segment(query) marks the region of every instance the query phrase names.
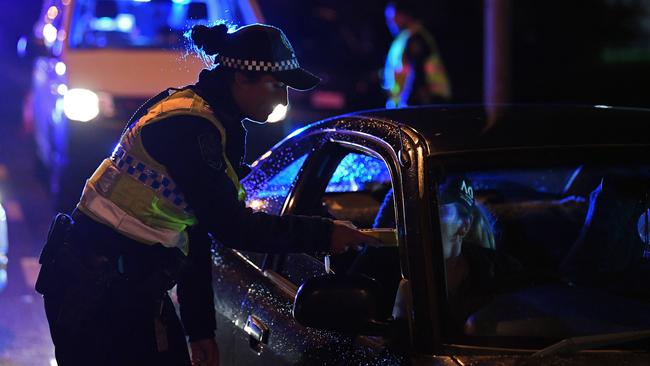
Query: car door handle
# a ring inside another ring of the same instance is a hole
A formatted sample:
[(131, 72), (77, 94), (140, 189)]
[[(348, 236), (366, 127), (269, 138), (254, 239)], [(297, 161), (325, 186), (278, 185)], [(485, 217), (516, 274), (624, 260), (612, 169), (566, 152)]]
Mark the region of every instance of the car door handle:
[(253, 315), (249, 315), (246, 322), (244, 327), (244, 331), (249, 335), (249, 344), (252, 350), (259, 355), (262, 350), (263, 344), (267, 344), (268, 341), (269, 329), (257, 316)]

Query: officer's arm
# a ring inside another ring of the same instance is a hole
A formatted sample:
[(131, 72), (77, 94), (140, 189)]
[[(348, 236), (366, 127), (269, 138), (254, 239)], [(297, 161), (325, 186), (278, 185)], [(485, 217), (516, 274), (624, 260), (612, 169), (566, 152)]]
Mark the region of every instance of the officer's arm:
[(189, 239), (191, 244), (189, 248), (188, 259), (190, 265), (184, 266), (177, 288), (177, 294), (180, 305), (180, 313), (184, 328), (189, 337), (189, 341), (193, 342), (202, 339), (209, 339), (214, 338), (214, 332), (216, 328), (216, 322), (214, 308), (214, 296), (212, 288), (211, 245), (211, 239), (203, 228), (197, 226), (189, 229)]
[(431, 48), (420, 34), (416, 34), (408, 39), (406, 50), (406, 55), (409, 62), (418, 72), (422, 72), (427, 58), (428, 58), (431, 53), (437, 53), (437, 50)]
[(182, 121), (166, 120), (145, 127), (142, 133), (145, 148), (154, 158), (167, 167), (171, 176), (180, 188), (201, 225), (211, 232), (217, 241), (229, 247), (250, 251), (276, 253), (325, 251), (329, 249), (332, 226), (331, 220), (321, 218), (290, 215), (280, 217), (259, 212), (255, 213), (242, 202), (238, 201), (236, 188), (225, 172), (226, 165), (222, 152), (221, 137), (217, 129), (203, 118), (182, 116)]

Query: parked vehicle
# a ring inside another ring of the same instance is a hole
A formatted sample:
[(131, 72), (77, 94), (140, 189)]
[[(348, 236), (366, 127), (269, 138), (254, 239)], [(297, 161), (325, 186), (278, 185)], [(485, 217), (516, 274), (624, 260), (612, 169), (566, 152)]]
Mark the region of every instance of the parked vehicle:
[(44, 168), (52, 190), (59, 200), (58, 208), (68, 208), (75, 204), (84, 181), (104, 158), (110, 154), (125, 124), (143, 102), (169, 87), (180, 87), (195, 82), (198, 73), (204, 66), (203, 62), (188, 52), (183, 34), (195, 23), (207, 24), (219, 20), (229, 20), (244, 24), (257, 21), (260, 17), (254, 1), (204, 0), (44, 0), (41, 14), (34, 27), (34, 36), (20, 38), (18, 52), (35, 57), (31, 91), (25, 102), (25, 123), (33, 127), (39, 161)]
[[(416, 364), (421, 365), (572, 364), (648, 364), (650, 313), (648, 210), (650, 206), (650, 141), (647, 134), (650, 110), (586, 107), (534, 106), (471, 106), (467, 107), (429, 107), (361, 112), (327, 119), (297, 130), (253, 163), (253, 170), (244, 180), (249, 208), (275, 214), (322, 215), (347, 221), (383, 239), (385, 246), (353, 250), (328, 260), (320, 253), (273, 255), (236, 251), (217, 245), (214, 255), (213, 280), (218, 327), (217, 334), (224, 364), (269, 365), (371, 365)], [(445, 210), (447, 182), (461, 180), (465, 195), (475, 198), (468, 231), (448, 233), (457, 218)], [(461, 250), (449, 255), (446, 240), (462, 240)]]

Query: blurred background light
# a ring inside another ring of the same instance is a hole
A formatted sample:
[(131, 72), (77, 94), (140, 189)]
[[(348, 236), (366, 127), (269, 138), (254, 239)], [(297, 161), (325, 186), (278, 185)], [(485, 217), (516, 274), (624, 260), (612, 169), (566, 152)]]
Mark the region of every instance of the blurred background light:
[(57, 30), (53, 25), (48, 23), (43, 26), (43, 28), (42, 33), (46, 43), (49, 44), (53, 44), (57, 37)]
[(69, 119), (82, 122), (87, 122), (96, 117), (99, 113), (99, 99), (96, 93), (86, 89), (69, 89), (64, 96), (63, 109), (65, 114)]
[(47, 11), (47, 18), (51, 20), (53, 20), (58, 16), (59, 12), (57, 7), (55, 6), (51, 6)]
[(57, 75), (62, 76), (64, 75), (66, 71), (66, 67), (65, 63), (58, 61), (55, 66), (55, 71)]
[(126, 32), (131, 32), (133, 29), (135, 21), (135, 19), (134, 15), (130, 14), (119, 14), (116, 18), (117, 28), (119, 31)]

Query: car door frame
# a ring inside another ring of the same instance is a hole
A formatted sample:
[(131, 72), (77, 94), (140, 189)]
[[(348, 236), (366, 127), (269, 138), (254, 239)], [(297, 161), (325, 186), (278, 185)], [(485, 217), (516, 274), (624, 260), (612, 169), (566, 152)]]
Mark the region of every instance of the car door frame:
[[(434, 231), (431, 225), (432, 220), (437, 220), (437, 213), (430, 209), (435, 203), (435, 198), (429, 188), (435, 184), (427, 173), (425, 157), (431, 154), (429, 142), (422, 134), (408, 126), (392, 120), (374, 117), (352, 116), (338, 120), (322, 129), (327, 132), (329, 141), (355, 144), (355, 140), (378, 146), (377, 150), (391, 170), (391, 180), (395, 182), (394, 173), (400, 184), (395, 192), (397, 214), (401, 211), (403, 219), (396, 216), (402, 274), (410, 291), (408, 310), (408, 332), (410, 352), (428, 358), (436, 354), (444, 353), (442, 346), (443, 302), (446, 296), (444, 263), (441, 258), (442, 251), (439, 234)], [(299, 176), (286, 204), (296, 201), (296, 195), (305, 194), (299, 190), (301, 186), (310, 186), (303, 182), (304, 176)], [(356, 142), (359, 148), (368, 148), (364, 144)], [(287, 214), (291, 212), (290, 207), (285, 207)]]
[[(437, 280), (444, 278), (444, 269), (431, 262), (434, 257), (434, 248), (423, 243), (433, 243), (432, 233), (429, 226), (431, 215), (419, 205), (406, 205), (407, 201), (419, 200), (430, 203), (424, 164), (424, 158), (429, 152), (427, 141), (415, 130), (391, 121), (373, 120), (370, 124), (366, 118), (344, 118), (328, 126), (324, 126), (319, 133), (325, 133), (325, 146), (329, 143), (338, 143), (357, 150), (367, 152), (384, 160), (390, 171), (396, 198), (396, 223), (400, 245), (400, 259), (403, 277), (409, 281), (413, 300), (411, 306), (413, 315), (409, 319), (409, 341), (412, 351), (424, 355), (433, 355), (440, 346), (440, 329), (433, 324), (440, 324), (440, 307), (438, 301), (443, 295), (444, 288), (440, 287)], [(288, 196), (282, 212), (288, 214), (294, 213), (300, 196), (312, 193), (317, 186), (310, 181), (310, 175), (313, 169), (318, 169), (326, 153), (322, 147), (307, 159)], [(277, 259), (269, 262), (275, 265), (282, 262)], [(266, 268), (281, 277), (271, 266)], [(407, 226), (409, 220), (416, 224)]]

